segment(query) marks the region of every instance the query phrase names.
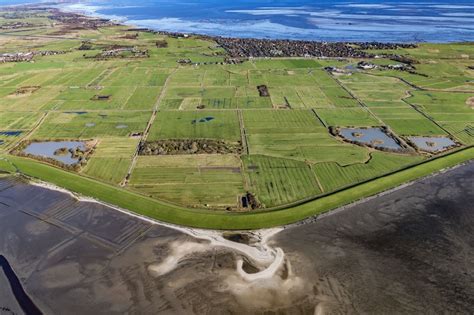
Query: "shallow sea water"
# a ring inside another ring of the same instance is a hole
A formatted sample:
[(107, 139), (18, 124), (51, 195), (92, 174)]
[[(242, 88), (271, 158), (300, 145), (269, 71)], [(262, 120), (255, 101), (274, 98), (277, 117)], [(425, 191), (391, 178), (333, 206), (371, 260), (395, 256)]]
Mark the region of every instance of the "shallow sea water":
[(262, 0), (237, 1), (221, 0), (148, 0), (141, 1), (121, 0), (107, 1), (94, 0), (73, 4), (67, 4), (61, 7), (71, 10), (111, 18), (142, 27), (146, 27), (158, 30), (237, 37), (278, 38), (305, 39), (328, 41), (352, 41), (417, 42), (424, 41), (443, 42), (474, 41), (474, 5), (473, 1), (435, 0), (427, 2), (387, 0), (383, 1), (368, 0), (360, 1), (335, 0), (327, 1), (295, 0), (270, 1)]

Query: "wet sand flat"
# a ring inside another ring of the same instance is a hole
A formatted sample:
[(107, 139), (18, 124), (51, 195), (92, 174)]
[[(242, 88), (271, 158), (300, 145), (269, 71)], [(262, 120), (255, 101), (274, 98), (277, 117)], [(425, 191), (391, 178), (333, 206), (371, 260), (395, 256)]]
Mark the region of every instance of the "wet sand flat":
[(281, 246), (292, 263), (295, 274), (304, 274), (312, 284), (320, 310), (350, 313), (371, 313), (375, 314), (390, 313), (471, 313), (474, 303), (474, 162), (446, 173), (429, 178), (400, 190), (381, 196), (308, 224), (290, 228), (278, 234), (274, 241), (276, 245)]
[(270, 239), (268, 244), (275, 250), (267, 254), (263, 244), (252, 240), (254, 233), (248, 233), (255, 250), (261, 253), (262, 261), (274, 254), (274, 260), (262, 274), (255, 274), (261, 267), (253, 261), (258, 256), (244, 255), (246, 245), (215, 244), (204, 238), (197, 232), (192, 233), (153, 223), (94, 202), (79, 201), (69, 194), (44, 188), (13, 177), (0, 179), (0, 253), (8, 259), (33, 301), (44, 313), (65, 314), (89, 313), (100, 314), (138, 313), (143, 314), (211, 314), (238, 313), (257, 314), (265, 311), (296, 314), (333, 313), (467, 313), (474, 308), (474, 208), (474, 183), (474, 162), (426, 179), (409, 186), (320, 218), (314, 218), (303, 223), (285, 228)]

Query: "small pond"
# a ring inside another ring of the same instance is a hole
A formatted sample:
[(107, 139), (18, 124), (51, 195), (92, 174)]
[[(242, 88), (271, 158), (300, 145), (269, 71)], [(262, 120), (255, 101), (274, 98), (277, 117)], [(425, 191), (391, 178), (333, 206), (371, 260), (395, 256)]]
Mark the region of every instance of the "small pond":
[(199, 119), (192, 120), (191, 124), (202, 123), (208, 122), (215, 119), (214, 118), (214, 117), (209, 116), (207, 117), (206, 117)]
[(453, 140), (447, 137), (430, 137), (414, 136), (408, 138), (418, 149), (429, 152), (434, 152), (441, 151), (447, 148), (456, 144)]
[(86, 111), (68, 111), (63, 113), (69, 114), (73, 114), (82, 115), (89, 113)]
[(58, 161), (64, 164), (68, 165), (72, 165), (78, 162), (80, 160), (77, 158), (73, 158), (71, 153), (68, 151), (63, 154), (55, 154), (56, 151), (62, 148), (70, 149), (74, 149), (78, 148), (85, 151), (85, 142), (79, 141), (46, 141), (44, 142), (35, 142), (28, 145), (23, 151), (24, 153), (39, 156), (50, 158)]
[(349, 140), (364, 144), (370, 144), (377, 148), (383, 148), (395, 150), (401, 150), (402, 148), (395, 139), (386, 134), (382, 129), (378, 128), (340, 128), (340, 135), (346, 139)]
[(15, 137), (16, 137), (22, 134), (23, 131), (0, 131), (0, 136)]

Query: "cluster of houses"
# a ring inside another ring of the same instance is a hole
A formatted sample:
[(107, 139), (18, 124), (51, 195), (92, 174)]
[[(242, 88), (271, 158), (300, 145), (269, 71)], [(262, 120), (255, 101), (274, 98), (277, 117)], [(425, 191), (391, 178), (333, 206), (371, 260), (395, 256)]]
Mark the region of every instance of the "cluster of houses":
[(147, 58), (149, 57), (149, 53), (147, 49), (140, 49), (136, 47), (117, 47), (119, 48), (107, 49), (109, 50), (104, 50), (100, 53), (97, 55), (90, 57), (86, 57), (89, 58), (101, 59), (116, 58), (128, 57), (133, 58)]
[(87, 17), (83, 15), (69, 12), (62, 12), (56, 9), (49, 9), (54, 14), (50, 18), (58, 22), (60, 22), (70, 27), (77, 29), (97, 29), (101, 27), (116, 25), (117, 24), (107, 19)]
[(42, 56), (53, 55), (63, 54), (67, 52), (65, 51), (31, 51), (29, 52), (24, 52), (6, 53), (0, 54), (0, 63), (13, 62), (29, 62), (33, 61), (33, 58), (38, 55)]
[(27, 22), (23, 22), (19, 21), (20, 22), (13, 22), (7, 23), (0, 25), (0, 29), (3, 30), (12, 30), (24, 28), (30, 27), (34, 27), (36, 25)]
[(359, 48), (353, 45), (346, 43), (335, 43), (311, 41), (283, 40), (258, 39), (244, 38), (233, 38), (215, 37), (214, 39), (231, 57), (236, 58), (269, 57), (336, 57), (359, 58), (371, 58), (375, 56), (363, 51)]
[(399, 63), (397, 64), (389, 64), (379, 65), (369, 62), (365, 61), (361, 61), (357, 64), (357, 68), (361, 69), (362, 70), (370, 70), (378, 68), (384, 70), (390, 70), (407, 71), (414, 70), (414, 68), (412, 65)]

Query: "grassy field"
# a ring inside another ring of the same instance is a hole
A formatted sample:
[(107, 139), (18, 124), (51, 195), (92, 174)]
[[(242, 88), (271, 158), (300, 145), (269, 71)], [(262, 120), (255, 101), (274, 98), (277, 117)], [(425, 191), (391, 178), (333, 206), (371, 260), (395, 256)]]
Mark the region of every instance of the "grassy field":
[(394, 155), (381, 152), (374, 152), (367, 163), (357, 163), (345, 166), (341, 166), (337, 163), (331, 162), (320, 163), (314, 166), (314, 171), (318, 178), (320, 178), (324, 191), (327, 192), (333, 191), (342, 187), (354, 184), (371, 178), (376, 177), (403, 167), (420, 162), (422, 158), (418, 156), (394, 156)]
[(32, 137), (38, 139), (71, 138), (77, 138), (84, 139), (96, 137), (115, 137), (120, 136), (125, 137), (134, 132), (141, 132), (145, 127), (150, 116), (149, 112), (106, 111), (95, 112), (72, 111), (70, 112), (50, 112), (42, 124), (34, 133)]
[(180, 204), (184, 204), (196, 207), (202, 207), (206, 205), (212, 205), (217, 208), (237, 208), (239, 204), (239, 197), (244, 191), (244, 184), (239, 156), (229, 155), (202, 155), (184, 156), (140, 156), (130, 181), (130, 188), (152, 197)]
[(172, 111), (160, 111), (157, 116), (156, 121), (151, 128), (149, 140), (168, 139), (194, 139), (198, 138), (211, 139), (218, 139), (227, 140), (233, 142), (240, 140), (240, 133), (238, 117), (236, 111), (188, 111), (184, 112)]
[(118, 138), (105, 138), (101, 139), (85, 169), (81, 172), (91, 177), (97, 178), (105, 181), (117, 184), (124, 180), (132, 160), (132, 157), (138, 143), (138, 139), (131, 139), (116, 137)]
[(266, 207), (272, 207), (283, 204), (288, 204), (295, 201), (319, 194), (322, 192), (318, 185), (317, 177), (312, 173), (310, 166), (303, 162), (260, 155), (252, 155), (244, 158), (244, 163), (249, 179), (250, 187), (255, 191), (260, 203)]
[[(14, 163), (22, 172), (164, 221), (204, 227), (235, 228), (261, 227), (290, 222), (352, 201), (473, 157), (472, 148), (398, 173), (392, 173), (434, 157), (426, 153), (385, 152), (341, 140), (329, 132), (330, 127), (357, 127), (386, 126), (400, 139), (410, 136), (442, 136), (454, 138), (462, 148), (474, 145), (474, 70), (470, 69), (474, 48), (473, 44), (420, 44), (417, 48), (380, 51), (384, 54), (393, 53), (416, 59), (415, 70), (409, 71), (387, 70), (384, 65), (396, 65), (397, 61), (381, 58), (366, 60), (378, 64), (377, 68), (370, 70), (357, 69), (358, 59), (332, 59), (292, 58), (252, 59), (236, 64), (225, 64), (226, 52), (214, 42), (194, 36), (179, 38), (139, 31), (136, 38), (128, 37), (127, 26), (112, 26), (95, 29), (69, 29), (64, 36), (57, 37), (64, 25), (50, 19), (47, 11), (32, 11), (28, 18), (43, 27), (12, 31), (0, 30), (0, 53), (58, 50), (62, 53), (45, 56), (36, 55), (31, 62), (8, 62), (0, 64), (0, 154)], [(86, 164), (72, 174), (29, 159), (21, 159), (8, 153), (22, 141), (98, 140)], [(135, 156), (141, 141), (168, 140), (177, 141), (204, 139), (224, 141), (229, 145), (242, 147), (242, 154), (192, 154), (184, 149), (175, 155)], [(116, 47), (134, 47), (147, 51), (147, 57), (133, 57), (129, 54), (97, 59), (93, 57)], [(247, 193), (253, 194), (260, 204), (258, 211), (240, 207), (240, 198)], [(328, 66), (340, 68), (344, 73), (332, 74), (324, 69)], [(0, 159), (0, 168), (12, 171), (12, 164)], [(259, 85), (266, 85), (269, 95), (259, 95)], [(319, 201), (276, 211), (315, 198)], [(84, 41), (92, 42), (89, 50), (80, 49)], [(167, 47), (157, 48), (156, 41), (166, 41)], [(191, 64), (178, 63), (180, 59), (191, 60)], [(0, 24), (7, 23), (0, 12)]]

